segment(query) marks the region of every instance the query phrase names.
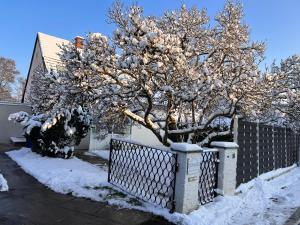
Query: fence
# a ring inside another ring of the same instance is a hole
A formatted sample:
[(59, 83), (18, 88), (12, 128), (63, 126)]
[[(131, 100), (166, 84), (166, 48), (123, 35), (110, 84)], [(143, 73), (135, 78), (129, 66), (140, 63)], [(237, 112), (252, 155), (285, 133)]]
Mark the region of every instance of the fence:
[(218, 160), (219, 162), (218, 155), (218, 151), (212, 150), (207, 150), (202, 153), (200, 163), (200, 167), (199, 186), (198, 195), (200, 204), (203, 205), (209, 202), (213, 201), (213, 200), (216, 195), (217, 184)]
[(239, 145), (237, 165), (237, 185), (247, 182), (261, 174), (280, 168), (288, 167), (297, 162), (297, 153), (300, 146), (300, 134), (295, 134), (292, 130), (285, 128), (249, 122), (239, 119), (237, 123), (235, 140)]
[(109, 168), (108, 181), (123, 190), (141, 199), (161, 206), (170, 209), (172, 212), (174, 209), (174, 202), (176, 174), (177, 155), (169, 151), (166, 151), (123, 141), (122, 140), (112, 139), (110, 149)]

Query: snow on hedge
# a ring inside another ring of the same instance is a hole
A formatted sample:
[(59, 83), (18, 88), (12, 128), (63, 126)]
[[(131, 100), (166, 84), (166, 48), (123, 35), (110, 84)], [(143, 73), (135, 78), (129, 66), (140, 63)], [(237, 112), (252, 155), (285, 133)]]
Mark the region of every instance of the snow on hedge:
[[(74, 157), (68, 160), (56, 158), (43, 157), (25, 148), (6, 153), (19, 164), (25, 171), (33, 176), (56, 192), (65, 193), (71, 193), (75, 196), (86, 197), (98, 201), (106, 201), (110, 204), (147, 211), (163, 216), (174, 223), (186, 225), (247, 225), (245, 224), (262, 225), (272, 224), (281, 225), (293, 213), (296, 207), (300, 207), (300, 168), (289, 168), (291, 171), (283, 170), (274, 171), (262, 175), (239, 188), (239, 193), (235, 196), (218, 196), (214, 202), (205, 205), (187, 215), (177, 213), (171, 214), (167, 210), (147, 203), (143, 203), (136, 205), (131, 203), (128, 196), (122, 199), (113, 194), (109, 193), (109, 189), (103, 189), (99, 188), (107, 185), (107, 173), (102, 169)], [(271, 180), (267, 178), (282, 174), (282, 175)], [(105, 200), (104, 195), (110, 197)]]
[(7, 182), (7, 180), (2, 176), (4, 175), (0, 174), (0, 192), (8, 191), (9, 189)]

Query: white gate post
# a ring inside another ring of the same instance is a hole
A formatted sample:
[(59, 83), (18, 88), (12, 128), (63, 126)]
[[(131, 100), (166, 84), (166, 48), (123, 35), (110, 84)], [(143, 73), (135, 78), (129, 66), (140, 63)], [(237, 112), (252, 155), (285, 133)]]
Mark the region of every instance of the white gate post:
[(195, 144), (179, 143), (173, 143), (171, 146), (171, 150), (177, 153), (177, 157), (178, 169), (176, 176), (175, 191), (175, 211), (182, 213), (188, 213), (198, 208), (199, 207), (198, 192), (199, 187), (200, 165), (201, 155), (203, 151), (201, 147)]
[(234, 195), (236, 186), (236, 181), (237, 159), (237, 155), (238, 145), (234, 142), (213, 142), (212, 141), (211, 146), (217, 148), (219, 151), (219, 159), (220, 161), (218, 169), (218, 187), (220, 194), (225, 195)]
[[(298, 147), (297, 152), (297, 165), (300, 166), (300, 146), (297, 145), (297, 140), (296, 143), (296, 147)], [(298, 138), (297, 135), (299, 134), (296, 134), (296, 140), (299, 138), (300, 138), (299, 136)]]

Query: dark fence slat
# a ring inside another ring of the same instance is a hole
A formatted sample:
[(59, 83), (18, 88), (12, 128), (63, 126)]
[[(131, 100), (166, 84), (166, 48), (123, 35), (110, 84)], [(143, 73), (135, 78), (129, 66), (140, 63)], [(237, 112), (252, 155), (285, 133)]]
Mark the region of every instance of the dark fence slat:
[(297, 162), (297, 156), (300, 145), (300, 135), (295, 133), (290, 129), (245, 121), (240, 119), (238, 121), (237, 138), (237, 142), (239, 146), (237, 166), (237, 186), (243, 183), (247, 182), (256, 177), (260, 174), (268, 172), (276, 169), (290, 166)]

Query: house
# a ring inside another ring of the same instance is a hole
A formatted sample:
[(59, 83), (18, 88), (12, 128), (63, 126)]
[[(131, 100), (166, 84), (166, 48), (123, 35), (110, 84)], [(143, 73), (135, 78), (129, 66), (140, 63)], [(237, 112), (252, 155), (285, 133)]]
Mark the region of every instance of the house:
[[(59, 46), (65, 44), (69, 44), (70, 41), (60, 38), (39, 32), (36, 37), (35, 43), (30, 64), (24, 91), (22, 98), (22, 103), (30, 103), (29, 101), (30, 89), (33, 77), (33, 74), (37, 71), (46, 71), (45, 72), (52, 70), (56, 71), (63, 66), (60, 60), (59, 55), (61, 50)], [(154, 134), (149, 130), (143, 127), (137, 126), (131, 126), (129, 133), (126, 137), (133, 141), (141, 143), (145, 145), (157, 146), (161, 145)], [(81, 149), (88, 149), (92, 150), (97, 149), (103, 149), (108, 148), (111, 137), (121, 136), (117, 134), (111, 134), (104, 138), (99, 137), (96, 133), (90, 132), (90, 135), (84, 139), (78, 148)], [(74, 38), (74, 43), (78, 48), (82, 47), (83, 38), (78, 36)]]

